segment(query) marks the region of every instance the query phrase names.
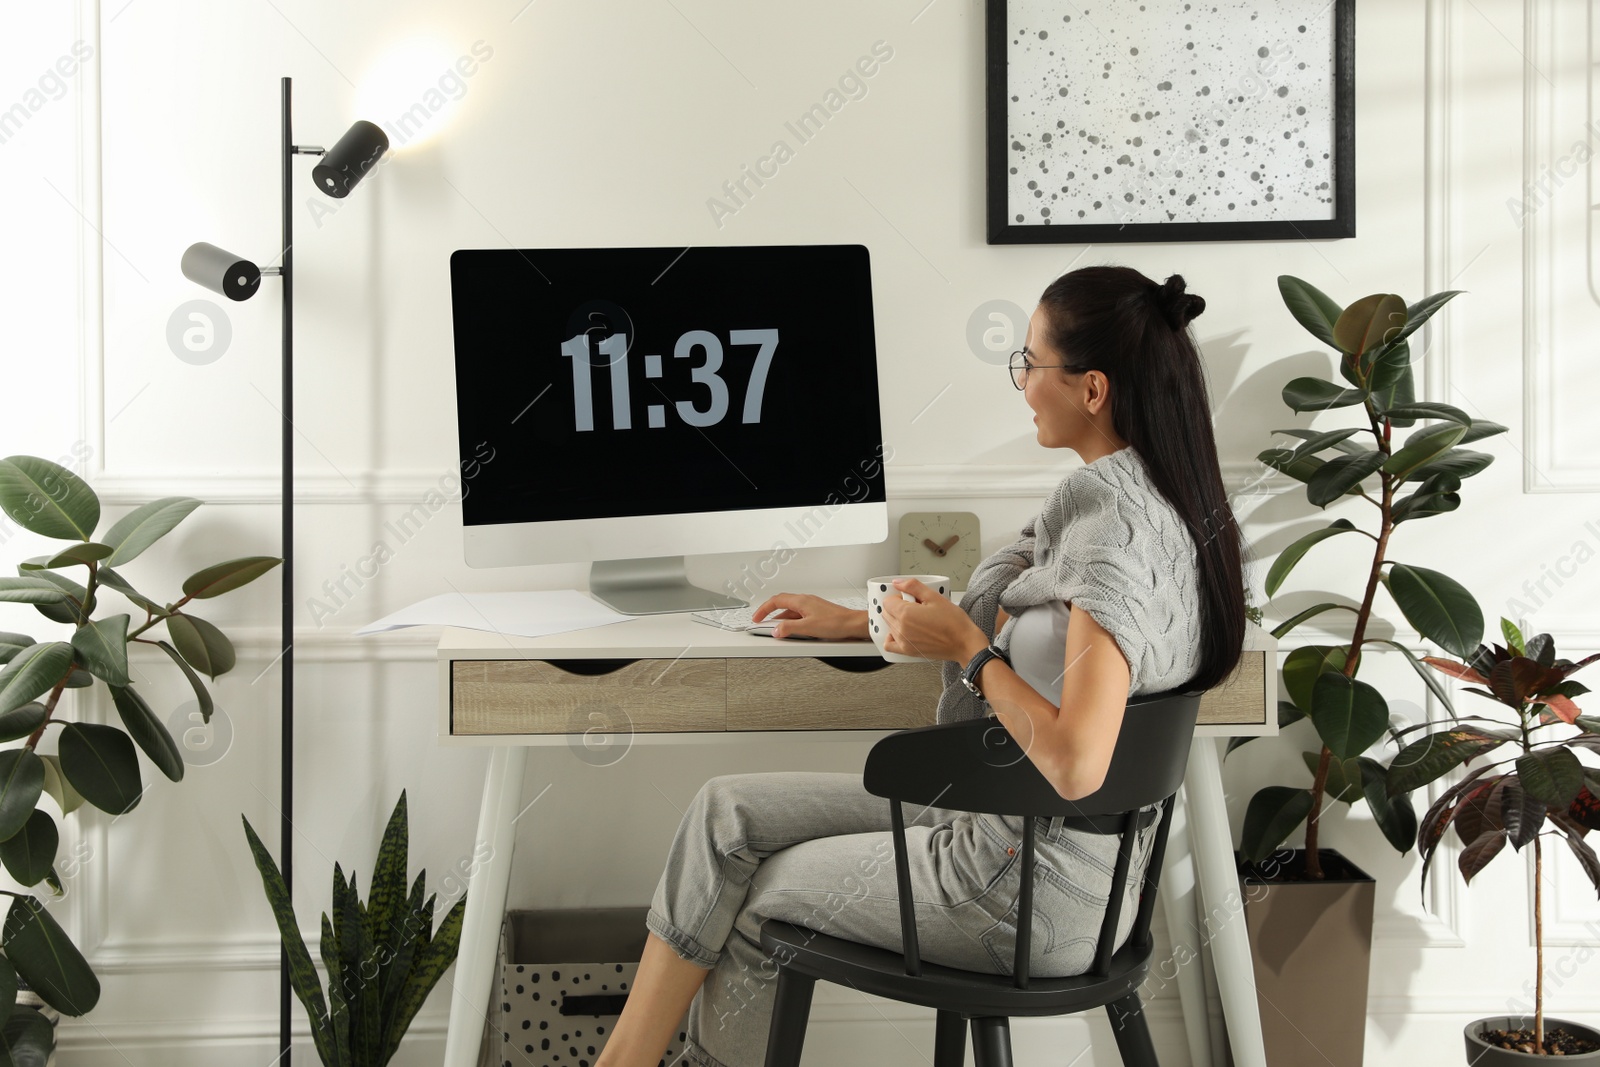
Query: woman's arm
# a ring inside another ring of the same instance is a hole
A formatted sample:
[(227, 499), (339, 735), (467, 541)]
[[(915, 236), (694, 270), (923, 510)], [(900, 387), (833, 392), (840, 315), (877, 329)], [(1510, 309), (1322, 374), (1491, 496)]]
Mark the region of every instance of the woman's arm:
[[(1002, 660), (991, 659), (982, 667), (978, 683), (998, 719), (1022, 746), (1033, 763), (1063, 798), (1074, 801), (1097, 791), (1103, 783), (1121, 726), (1131, 682), (1129, 664), (1111, 636), (1088, 612), (1074, 606), (1068, 626), (1060, 707), (1051, 704)], [(967, 659), (983, 645), (970, 648)]]

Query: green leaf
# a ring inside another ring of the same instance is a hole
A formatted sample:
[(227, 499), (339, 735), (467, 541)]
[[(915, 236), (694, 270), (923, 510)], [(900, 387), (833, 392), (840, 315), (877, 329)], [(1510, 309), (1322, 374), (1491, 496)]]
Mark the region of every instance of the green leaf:
[[(402, 910), (406, 902), (408, 854), (408, 812), (406, 794), (403, 790), (383, 834), (370, 884), (370, 897), (368, 910), (375, 942), (387, 949), (387, 957), (392, 960), (398, 954), (401, 942), (412, 936)], [(390, 988), (393, 978), (392, 972), (385, 971), (383, 983), (383, 1000), (390, 1002), (395, 991)]]
[(1410, 336), (1447, 302), (1464, 291), (1450, 290), (1429, 295), (1406, 308), (1406, 324), (1396, 340), (1402, 340)]
[(1479, 419), (1474, 419), (1459, 444), (1466, 444), (1495, 435), (1508, 432), (1508, 428), (1501, 424), (1487, 420)]
[(460, 939), (466, 898), (464, 894), (445, 915), (431, 939), (417, 953), (410, 975), (403, 988), (382, 1049), (384, 1054), (392, 1056), (406, 1030), (433, 988), (456, 957)]
[(92, 674), (113, 686), (126, 686), (129, 681), (127, 653), (127, 634), (130, 615), (118, 614), (104, 619), (92, 620), (77, 628), (72, 634), (71, 643), (84, 667)]
[(1360, 455), (1336, 457), (1325, 464), (1307, 481), (1306, 495), (1310, 503), (1324, 508), (1346, 494), (1359, 492), (1360, 482), (1384, 466), (1389, 457), (1381, 451), (1373, 450)]
[(1483, 638), (1483, 617), (1477, 602), (1465, 588), (1444, 574), (1429, 569), (1394, 563), (1385, 577), (1388, 589), (1408, 622), (1422, 635), (1458, 657), (1470, 657)]
[(171, 644), (165, 641), (157, 641), (158, 646), (169, 655), (184, 673), (194, 692), (199, 703), (203, 722), (208, 724), (214, 708), (212, 697), (200, 678)]
[(342, 991), (344, 978), (339, 944), (327, 914), (323, 913), (321, 917), (321, 954), (328, 976), (327, 989), (329, 1008), (329, 1027), (331, 1031), (331, 1041), (338, 1057), (336, 1062), (341, 1065), (351, 1062), (349, 1035), (351, 1021), (349, 1008)]
[[(0, 1026), (10, 1019), (16, 1006), (16, 995), (19, 988), (14, 967), (0, 955)], [(30, 1007), (24, 1011), (38, 1012)], [(43, 1067), (43, 1061), (40, 1061), (39, 1067)]]
[(173, 644), (188, 664), (214, 679), (235, 666), (235, 651), (229, 639), (215, 626), (205, 619), (177, 612), (165, 620)]
[[(1330, 447), (1337, 447), (1360, 430), (1352, 427), (1317, 433), (1304, 439), (1303, 443), (1295, 447), (1292, 454), (1296, 459), (1306, 455), (1311, 455)], [(1362, 451), (1358, 447), (1356, 451)]]
[(1312, 807), (1312, 797), (1309, 790), (1289, 787), (1269, 786), (1262, 789), (1253, 796), (1247, 808), (1241, 835), (1241, 851), (1251, 863), (1259, 863), (1272, 853), (1308, 816)]
[(1392, 454), (1383, 465), (1383, 470), (1403, 480), (1406, 476), (1445, 454), (1454, 446), (1465, 433), (1465, 427), (1459, 424), (1447, 422), (1432, 425), (1416, 431), (1409, 436), (1404, 446)]
[(1265, 580), (1264, 591), (1268, 597), (1275, 595), (1285, 578), (1312, 547), (1322, 541), (1341, 533), (1353, 531), (1357, 528), (1346, 519), (1338, 519), (1327, 527), (1310, 533), (1294, 541), (1280, 553), (1270, 569)]
[(1331, 602), (1325, 602), (1305, 609), (1287, 619), (1271, 630), (1272, 635), (1276, 638), (1280, 639), (1300, 624), (1315, 616), (1328, 610), (1339, 609), (1355, 612), (1356, 608)]
[[(1392, 407), (1408, 405), (1415, 400), (1415, 387), (1408, 342), (1401, 341), (1374, 355), (1368, 381), (1374, 409), (1381, 413)], [(1392, 425), (1400, 427), (1410, 426), (1416, 421), (1411, 418), (1402, 417), (1391, 420)]]
[(99, 583), (121, 593), (140, 607), (153, 614), (163, 614), (166, 610), (162, 605), (138, 592), (117, 573), (109, 567), (101, 567), (98, 572)]
[[(1360, 774), (1360, 766), (1356, 760), (1341, 760), (1333, 757), (1329, 762), (1329, 769), (1324, 788), (1326, 795), (1346, 804), (1352, 804), (1363, 797)], [(1320, 752), (1302, 752), (1302, 758), (1314, 779), (1319, 765)]]
[(131, 738), (164, 775), (174, 782), (184, 778), (185, 768), (181, 752), (167, 728), (156, 716), (145, 700), (132, 686), (124, 687), (111, 686), (111, 691), (114, 703)]
[(44, 769), (40, 759), (30, 748), (22, 747), (0, 751), (0, 841), (7, 840), (22, 829), (37, 804), (44, 782)]
[(1258, 454), (1258, 461), (1272, 468), (1303, 482), (1307, 481), (1327, 461), (1309, 454), (1296, 458), (1292, 449), (1267, 449)]
[(41, 604), (58, 603), (66, 599), (66, 593), (56, 585), (42, 577), (26, 576), (22, 577), (0, 577), (0, 602), (7, 602)]
[(1360, 768), (1363, 794), (1381, 831), (1393, 846), (1403, 854), (1409, 851), (1416, 842), (1418, 824), (1414, 808), (1408, 796), (1403, 793), (1391, 796), (1387, 787), (1387, 773), (1384, 767), (1376, 761), (1364, 756), (1357, 759)]
[(1583, 786), (1584, 767), (1569, 748), (1536, 749), (1519, 757), (1515, 765), (1522, 789), (1528, 794), (1551, 807), (1564, 808), (1570, 804)]
[(100, 986), (91, 968), (49, 912), (31, 895), (19, 895), (13, 898), (4, 923), (3, 948), (18, 974), (47, 1004), (66, 1015), (81, 1016), (93, 1008), (99, 999)]
[[(1325, 432), (1301, 428), (1284, 428), (1272, 430), (1273, 434), (1282, 434), (1295, 437), (1306, 443), (1320, 437), (1340, 434), (1345, 431), (1329, 431)], [(1331, 442), (1332, 447), (1348, 454), (1358, 454), (1366, 451), (1365, 447), (1347, 440), (1341, 439)], [(1356, 429), (1351, 429), (1350, 434), (1360, 431)], [(1299, 447), (1294, 451), (1301, 451)]]
[(1493, 455), (1454, 447), (1435, 460), (1425, 463), (1406, 474), (1401, 480), (1406, 481), (1422, 480), (1444, 474), (1451, 474), (1459, 479), (1470, 477), (1480, 472), (1493, 462)]
[(1473, 420), (1464, 410), (1446, 403), (1413, 401), (1406, 404), (1395, 406), (1385, 409), (1384, 416), (1389, 419), (1402, 418), (1443, 418), (1469, 428)]
[(1316, 411), (1362, 404), (1368, 395), (1367, 389), (1345, 389), (1332, 382), (1312, 377), (1296, 377), (1283, 387), (1282, 396), (1284, 403), (1297, 412)]
[(290, 982), (309, 1017), (311, 1033), (322, 1064), (336, 1063), (326, 1003), (315, 967), (303, 940), (293, 909), (291, 896), (280, 871), (246, 818), (241, 816), (249, 845), (262, 879), (264, 891), (274, 915), (288, 961)]
[(34, 700), (52, 689), (66, 674), (72, 663), (72, 646), (64, 641), (35, 644), (15, 655), (0, 673), (0, 712), (10, 711)]
[(1527, 656), (1526, 648), (1522, 634), (1516, 625), (1510, 620), (1502, 617), (1501, 622), (1502, 635), (1506, 638), (1507, 647), (1513, 651), (1517, 656)]
[(35, 809), (29, 816), (23, 828), (9, 838), (0, 842), (0, 860), (9, 874), (21, 885), (30, 887), (45, 879), (52, 867), (59, 843), (59, 835), (53, 819), (44, 811)]
[[(5, 1050), (0, 1062), (3, 1067), (47, 1067), (55, 1044), (55, 1029), (51, 1021), (35, 1008), (19, 1005), (0, 1028), (0, 1045)], [(15, 995), (14, 990), (6, 1004), (14, 1005)], [(11, 985), (15, 987), (14, 976)]]
[(36, 610), (50, 620), (64, 624), (75, 625), (93, 613), (96, 598), (88, 593), (85, 587), (58, 571), (40, 570), (31, 575), (33, 579), (52, 585), (66, 595), (58, 602), (35, 603)]
[(63, 775), (88, 802), (114, 815), (126, 813), (138, 804), (142, 791), (142, 782), (135, 747), (125, 732), (112, 726), (74, 722), (63, 726), (58, 744), (59, 759)]
[(1406, 324), (1406, 308), (1402, 299), (1395, 294), (1374, 294), (1361, 298), (1345, 308), (1333, 326), (1335, 343), (1344, 353), (1359, 355), (1381, 345), (1392, 344), (1402, 339), (1401, 332)]
[[(1395, 501), (1391, 511), (1391, 523), (1396, 525), (1409, 520), (1423, 518), (1456, 510), (1460, 504), (1460, 495), (1454, 491), (1436, 491), (1425, 488), (1419, 488), (1414, 492)], [(1428, 480), (1423, 486), (1434, 484), (1433, 480)]]
[(183, 497), (165, 497), (140, 506), (118, 520), (106, 533), (104, 541), (114, 549), (107, 566), (119, 566), (135, 558), (171, 530), (201, 504), (199, 500)]
[(1360, 755), (1383, 735), (1388, 722), (1388, 706), (1382, 695), (1372, 686), (1334, 671), (1328, 671), (1317, 676), (1313, 687), (1310, 717), (1325, 746), (1331, 750), (1336, 758), (1350, 760)]
[(1463, 848), (1458, 857), (1458, 866), (1462, 874), (1464, 882), (1470, 885), (1470, 880), (1503, 849), (1508, 836), (1504, 829), (1491, 827), (1484, 830)]
[(53, 754), (38, 757), (43, 765), (44, 777), (43, 790), (54, 798), (63, 815), (69, 814), (83, 804), (83, 798), (70, 784), (60, 770), (59, 757)]
[(1492, 752), (1512, 738), (1476, 728), (1464, 727), (1434, 733), (1421, 738), (1402, 749), (1391, 762), (1387, 776), (1387, 786), (1391, 796), (1400, 792), (1409, 792), (1422, 787), (1475, 758)]
[(1295, 319), (1319, 340), (1328, 345), (1338, 347), (1334, 334), (1334, 325), (1343, 310), (1339, 305), (1315, 287), (1304, 281), (1289, 275), (1279, 275), (1278, 286), (1284, 303)]
[(43, 703), (31, 702), (0, 714), (0, 742), (7, 742), (28, 736), (46, 720), (47, 712)]
[(1348, 655), (1348, 646), (1308, 645), (1293, 650), (1286, 656), (1282, 669), (1284, 690), (1297, 707), (1308, 712), (1312, 707), (1312, 693), (1317, 678), (1326, 671), (1342, 672)]
[(7, 632), (0, 632), (0, 664), (8, 663), (19, 652), (37, 643), (34, 638), (23, 634)]
[(243, 586), (278, 565), (282, 560), (276, 557), (252, 556), (227, 561), (213, 565), (195, 573), (185, 580), (182, 587), (184, 594), (195, 599), (203, 599), (217, 596)]
[(46, 537), (89, 541), (99, 520), (100, 504), (96, 495), (82, 479), (58, 464), (36, 457), (19, 455), (0, 460), (0, 508), (23, 528)]
[(21, 565), (21, 569), (49, 569), (77, 565), (87, 566), (108, 556), (112, 550), (109, 546), (94, 542), (86, 542), (70, 546), (41, 563), (28, 562)]

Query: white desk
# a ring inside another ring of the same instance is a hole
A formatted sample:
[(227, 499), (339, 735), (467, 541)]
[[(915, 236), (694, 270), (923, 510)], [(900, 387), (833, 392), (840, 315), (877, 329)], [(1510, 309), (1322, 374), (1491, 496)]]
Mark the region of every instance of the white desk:
[[(875, 741), (895, 730), (932, 723), (940, 689), (936, 663), (884, 664), (871, 642), (786, 641), (720, 630), (679, 615), (638, 616), (625, 622), (533, 639), (446, 627), (439, 642), (441, 745), (494, 745), (483, 792), (477, 840), (490, 844), (490, 856), (470, 879), (447, 1032), (444, 1067), (475, 1067), (493, 983), (498, 936), (512, 870), (515, 817), (522, 803), (527, 745), (567, 745), (574, 734), (598, 729), (624, 731), (632, 744), (696, 744), (809, 739)], [(1238, 1067), (1266, 1067), (1249, 945), (1220, 776), (1218, 737), (1276, 733), (1276, 641), (1252, 625), (1240, 672), (1204, 699), (1184, 787), (1178, 794), (1159, 890), (1177, 961), (1177, 978), (1192, 1058), (1196, 1067), (1214, 1067), (1199, 954), (1204, 946), (1212, 951), (1233, 1058)], [(574, 715), (597, 698), (626, 712), (624, 723), (596, 723)], [(804, 703), (771, 699), (801, 691), (808, 697)], [(828, 590), (829, 597), (856, 595), (852, 590)]]

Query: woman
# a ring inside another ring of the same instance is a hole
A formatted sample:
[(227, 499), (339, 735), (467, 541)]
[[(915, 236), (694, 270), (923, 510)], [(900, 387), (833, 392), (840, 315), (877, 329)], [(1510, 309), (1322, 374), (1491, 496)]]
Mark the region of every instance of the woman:
[[(959, 606), (914, 580), (897, 584), (916, 599), (886, 601), (887, 650), (943, 661), (947, 683), (992, 642), (1003, 655), (985, 657), (975, 676), (983, 701), (1065, 799), (1092, 794), (1104, 780), (1129, 694), (1213, 687), (1237, 665), (1245, 631), (1240, 542), (1220, 477), (1200, 356), (1186, 326), (1205, 306), (1175, 274), (1161, 285), (1126, 267), (1090, 267), (1067, 273), (1045, 289), (1011, 369), (1033, 413), (1040, 445), (1074, 451), (1086, 464), (1066, 477), (1018, 542), (980, 564)], [(901, 945), (888, 803), (864, 791), (859, 774), (788, 773), (725, 775), (706, 783), (685, 815), (647, 918), (649, 933), (633, 990), (596, 1067), (655, 1067), (691, 1001), (685, 1061), (705, 1067), (758, 1067), (764, 1056), (778, 969), (759, 946), (759, 925), (770, 917), (898, 951)], [(925, 960), (988, 973), (1010, 974), (1015, 934), (1021, 819), (929, 808), (907, 826), (911, 880)], [(1037, 837), (1033, 969), (1041, 977), (1083, 973), (1091, 962), (1109, 893), (1118, 839), (1074, 831), (1053, 820)], [(866, 615), (814, 596), (784, 593), (768, 598), (753, 615), (777, 619), (776, 638), (868, 639)], [(1128, 936), (1156, 822), (1139, 831), (1115, 948)], [(947, 685), (939, 721), (972, 713), (965, 686)]]

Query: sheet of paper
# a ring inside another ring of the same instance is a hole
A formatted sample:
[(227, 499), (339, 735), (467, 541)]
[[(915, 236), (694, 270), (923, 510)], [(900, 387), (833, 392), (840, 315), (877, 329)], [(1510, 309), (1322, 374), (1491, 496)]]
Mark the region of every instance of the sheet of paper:
[(357, 630), (356, 635), (366, 635), (417, 625), (445, 625), (527, 637), (536, 637), (622, 622), (632, 617), (611, 610), (578, 590), (560, 589), (522, 592), (451, 592), (423, 600), (375, 621)]

